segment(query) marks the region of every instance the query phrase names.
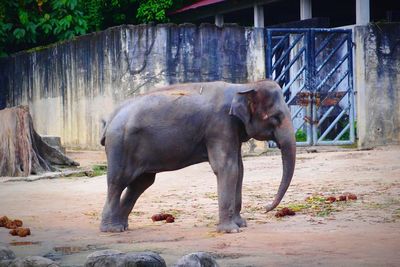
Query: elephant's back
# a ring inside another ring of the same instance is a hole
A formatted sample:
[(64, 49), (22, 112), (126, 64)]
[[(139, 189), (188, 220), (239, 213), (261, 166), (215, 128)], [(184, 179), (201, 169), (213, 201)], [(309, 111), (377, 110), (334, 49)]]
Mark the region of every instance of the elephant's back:
[(169, 86), (165, 88), (135, 97), (127, 101), (116, 111), (111, 123), (117, 124), (120, 128), (122, 124), (135, 129), (152, 127), (153, 128), (162, 129), (168, 127), (174, 127), (179, 128), (183, 125), (196, 125), (201, 127), (203, 123), (212, 119), (218, 113), (223, 112), (228, 116), (232, 95), (227, 87), (229, 84), (222, 82), (214, 82), (212, 83), (206, 83), (184, 84)]

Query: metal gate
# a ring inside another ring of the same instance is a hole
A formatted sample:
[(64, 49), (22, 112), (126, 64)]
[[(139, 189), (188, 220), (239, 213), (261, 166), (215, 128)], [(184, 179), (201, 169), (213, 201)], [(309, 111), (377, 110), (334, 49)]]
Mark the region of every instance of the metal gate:
[(291, 110), (293, 124), (295, 128), (297, 145), (335, 145), (354, 144), (355, 138), (353, 73), (352, 52), (352, 30), (334, 29), (266, 29), (266, 63), (267, 77), (278, 82), (282, 88), (285, 98)]

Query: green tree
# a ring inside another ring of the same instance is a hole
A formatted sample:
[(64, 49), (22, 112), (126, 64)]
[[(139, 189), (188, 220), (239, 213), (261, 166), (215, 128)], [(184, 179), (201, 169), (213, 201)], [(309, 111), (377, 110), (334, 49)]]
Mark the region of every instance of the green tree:
[(175, 10), (181, 7), (184, 3), (189, 4), (194, 1), (172, 0), (134, 0), (139, 3), (139, 7), (136, 14), (136, 18), (142, 23), (155, 22), (166, 22), (170, 21), (167, 12), (170, 10)]
[(184, 0), (17, 0), (9, 0), (11, 1), (0, 0), (0, 57), (21, 50), (43, 45), (62, 40), (66, 40), (85, 33), (102, 30), (114, 26), (124, 24), (132, 24), (154, 22), (165, 22), (169, 21), (168, 15), (168, 10), (179, 8), (183, 4)]
[(0, 7), (0, 54), (4, 55), (7, 52), (13, 52), (39, 45), (50, 43), (56, 41), (69, 39), (77, 35), (85, 34), (89, 28), (81, 6), (77, 0), (20, 0), (18, 1), (3, 1)]

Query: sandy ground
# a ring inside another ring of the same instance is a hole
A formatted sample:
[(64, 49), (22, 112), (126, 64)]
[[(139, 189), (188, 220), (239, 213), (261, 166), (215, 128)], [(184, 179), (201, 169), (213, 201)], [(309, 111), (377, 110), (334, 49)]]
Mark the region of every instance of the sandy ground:
[[(98, 249), (112, 248), (126, 252), (151, 250), (160, 253), (170, 267), (182, 256), (195, 251), (206, 251), (214, 254), (220, 266), (400, 266), (400, 147), (392, 146), (366, 151), (348, 151), (299, 154), (294, 178), (281, 206), (304, 206), (306, 197), (315, 194), (338, 196), (347, 192), (355, 193), (359, 200), (328, 204), (323, 204), (322, 208), (313, 203), (293, 216), (279, 219), (274, 216), (275, 212), (263, 213), (263, 206), (272, 200), (280, 182), (281, 161), (279, 156), (264, 156), (244, 158), (245, 171), (242, 214), (248, 221), (248, 227), (236, 234), (219, 234), (214, 231), (217, 220), (216, 180), (207, 162), (177, 171), (159, 174), (154, 185), (139, 199), (129, 219), (129, 231), (117, 234), (99, 232), (98, 227), (106, 190), (106, 176), (91, 178), (78, 177), (30, 182), (14, 182), (0, 183), (0, 215), (21, 219), (32, 231), (32, 235), (26, 238), (12, 237), (5, 228), (0, 228), (0, 244), (10, 247), (18, 256), (39, 255), (54, 259), (64, 266), (82, 266), (87, 255)], [(76, 153), (70, 154), (84, 165), (104, 162), (104, 153)], [(175, 214), (176, 223), (151, 222), (150, 216), (161, 211)]]

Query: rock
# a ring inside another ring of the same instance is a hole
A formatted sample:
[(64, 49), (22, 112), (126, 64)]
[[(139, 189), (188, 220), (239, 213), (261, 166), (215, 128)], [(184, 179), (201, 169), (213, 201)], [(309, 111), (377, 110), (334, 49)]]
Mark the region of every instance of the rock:
[(176, 263), (175, 267), (219, 267), (218, 263), (215, 260), (213, 256), (208, 253), (204, 252), (196, 252), (184, 256)]
[(0, 246), (0, 261), (5, 260), (12, 260), (16, 258), (15, 253), (11, 250), (8, 248)]
[(107, 249), (108, 250), (104, 250), (96, 251), (92, 253), (87, 256), (87, 259), (99, 257), (105, 256), (109, 256), (118, 254), (122, 254), (123, 253), (117, 250)]
[(87, 267), (94, 267), (111, 266), (126, 267), (130, 266), (145, 267), (149, 266), (154, 267), (166, 267), (166, 264), (163, 258), (156, 253), (152, 252), (145, 252), (137, 253), (135, 252), (125, 253), (115, 250), (104, 250), (102, 251), (97, 251), (89, 255), (86, 262), (84, 266)]
[[(15, 259), (11, 261), (8, 261), (0, 262), (0, 267), (6, 266), (11, 267), (56, 267), (60, 266), (58, 265), (53, 261), (49, 259), (39, 256), (27, 256), (29, 257), (19, 258)], [(1, 265), (4, 264), (6, 265)]]
[(126, 254), (125, 261), (126, 266), (132, 266), (129, 264), (136, 263), (136, 266), (141, 267), (145, 267), (149, 266), (156, 267), (166, 267), (166, 264), (164, 260), (159, 254), (152, 252), (145, 252), (137, 253), (131, 252)]
[(87, 256), (87, 259), (84, 266), (86, 267), (93, 266), (116, 266), (117, 258), (118, 255), (123, 254), (123, 253), (117, 250), (113, 250), (109, 249), (107, 250), (95, 251)]

